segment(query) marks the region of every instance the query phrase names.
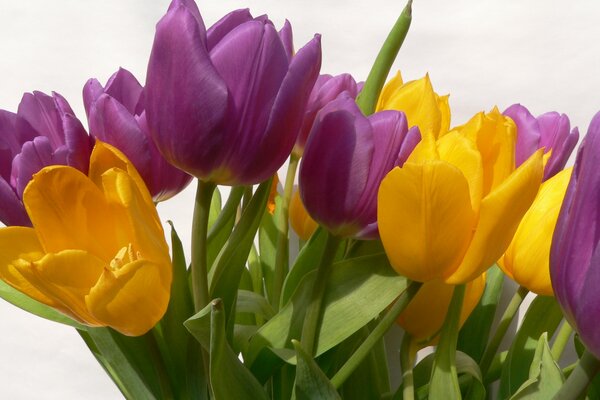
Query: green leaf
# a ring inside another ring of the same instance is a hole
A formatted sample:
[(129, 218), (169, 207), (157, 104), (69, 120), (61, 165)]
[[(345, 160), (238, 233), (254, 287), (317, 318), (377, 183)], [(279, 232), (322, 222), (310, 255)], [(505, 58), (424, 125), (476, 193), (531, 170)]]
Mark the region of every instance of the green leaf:
[(498, 303), (501, 297), (504, 280), (504, 273), (495, 265), (487, 271), (486, 278), (486, 286), (480, 301), (467, 320), (460, 331), (458, 340), (457, 349), (469, 355), (475, 360), (480, 362), (488, 342)]
[[(277, 244), (277, 240), (279, 232), (276, 226), (276, 215), (272, 215), (268, 212), (263, 214), (259, 229), (259, 257), (267, 295), (270, 300), (273, 296), (274, 273), (276, 260)], [(281, 210), (282, 207), (277, 207), (277, 197), (276, 200), (276, 212)]]
[(267, 395), (260, 384), (250, 372), (240, 361), (227, 342), (225, 326), (226, 322), (226, 317), (224, 314), (224, 305), (219, 298), (210, 303), (211, 311), (210, 358), (210, 378), (212, 391), (215, 399), (257, 400), (268, 399)]
[(210, 348), (210, 318), (211, 308), (210, 304), (204, 307), (204, 308), (184, 322), (184, 325), (187, 329), (193, 336), (201, 345), (205, 349), (208, 351)]
[(506, 399), (511, 397), (529, 377), (529, 367), (532, 362), (539, 338), (543, 332), (547, 332), (551, 338), (563, 317), (560, 307), (553, 297), (543, 296), (537, 296), (530, 305), (526, 313), (521, 326), (517, 332), (514, 338), (502, 370), (499, 393), (501, 398)]
[[(235, 221), (238, 206), (244, 193), (244, 186), (232, 188), (228, 199), (224, 207), (219, 214), (215, 221), (211, 224), (209, 215), (209, 229), (207, 237), (207, 265), (211, 271), (215, 260), (231, 234)], [(210, 215), (213, 215), (217, 206), (214, 195), (211, 204)]]
[(297, 365), (296, 369), (295, 390), (295, 397), (299, 400), (310, 400), (314, 399), (333, 400), (341, 399), (338, 393), (329, 380), (313, 359), (302, 349), (300, 343), (295, 340), (291, 340), (296, 351)]
[(209, 211), (208, 224), (207, 224), (209, 231), (218, 218), (221, 211), (222, 205), (222, 199), (220, 191), (217, 186), (214, 191), (211, 199), (211, 203)]
[(237, 298), (237, 313), (250, 313), (258, 315), (267, 320), (271, 318), (275, 315), (275, 311), (272, 307), (264, 297), (256, 293), (244, 290), (239, 290)]
[(78, 329), (86, 330), (87, 327), (68, 317), (52, 308), (33, 299), (14, 288), (2, 280), (0, 280), (0, 298), (1, 298), (21, 309), (48, 320), (71, 326)]
[[(407, 279), (398, 275), (390, 266), (384, 253), (368, 256), (334, 262), (323, 301), (323, 316), (316, 354), (320, 355), (343, 341), (364, 326), (394, 301), (407, 288)], [(295, 357), (291, 345), (291, 339), (300, 339), (304, 316), (316, 273), (311, 272), (301, 283), (289, 302), (252, 337), (247, 351), (244, 355), (244, 359), (260, 379), (267, 379), (280, 362), (272, 357), (274, 351), (290, 363), (295, 363)]]
[(552, 357), (548, 342), (548, 336), (545, 331), (539, 339), (529, 371), (529, 379), (525, 381), (517, 391), (511, 398), (511, 400), (542, 400), (551, 399), (558, 392), (564, 381), (564, 378), (559, 367)]

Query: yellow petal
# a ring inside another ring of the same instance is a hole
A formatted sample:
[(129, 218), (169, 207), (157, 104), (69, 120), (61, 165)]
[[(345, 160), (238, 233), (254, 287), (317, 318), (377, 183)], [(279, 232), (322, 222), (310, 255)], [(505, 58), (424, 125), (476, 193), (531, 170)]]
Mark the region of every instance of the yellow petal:
[(441, 115), (440, 132), (440, 136), (444, 135), (448, 132), (450, 128), (451, 118), (451, 113), (449, 105), (449, 95), (439, 96), (436, 95), (438, 105)]
[(523, 216), (535, 198), (541, 182), (543, 172), (542, 163), (542, 150), (538, 150), (499, 186), (482, 200), (479, 218), (474, 237), (462, 262), (455, 272), (449, 275), (445, 281), (450, 284), (460, 284), (473, 279), (489, 268), (504, 252), (508, 246)]
[(461, 259), (470, 241), (475, 220), (475, 215), (471, 207), (469, 189), (467, 181), (459, 169), (444, 161), (428, 161), (422, 164), (405, 163), (403, 168), (394, 168), (384, 179), (378, 192), (378, 221), (380, 236), (389, 259), (396, 271), (412, 280), (425, 281), (441, 278), (454, 269)]
[(385, 109), (385, 105), (389, 103), (393, 95), (401, 88), (404, 83), (400, 71), (397, 71), (396, 75), (389, 81), (385, 84), (381, 92), (376, 109), (376, 111), (380, 111)]
[(289, 214), (291, 226), (297, 234), (302, 240), (307, 241), (312, 235), (318, 226), (317, 222), (313, 219), (310, 216), (306, 210), (300, 198), (299, 191), (295, 191), (290, 202)]
[(86, 299), (86, 303), (90, 311), (95, 317), (123, 334), (131, 336), (138, 336), (147, 332), (159, 322), (166, 310), (169, 300), (170, 282), (164, 282), (161, 276), (163, 269), (167, 267), (147, 260), (138, 260), (127, 264), (116, 270), (105, 269), (97, 285), (93, 287)]
[(549, 259), (552, 237), (571, 174), (572, 168), (560, 172), (542, 184), (538, 193), (532, 205), (523, 218), (511, 243), (505, 254), (504, 268), (511, 271), (512, 278), (518, 283), (533, 292), (541, 295), (552, 296), (553, 292), (550, 279), (549, 264)]

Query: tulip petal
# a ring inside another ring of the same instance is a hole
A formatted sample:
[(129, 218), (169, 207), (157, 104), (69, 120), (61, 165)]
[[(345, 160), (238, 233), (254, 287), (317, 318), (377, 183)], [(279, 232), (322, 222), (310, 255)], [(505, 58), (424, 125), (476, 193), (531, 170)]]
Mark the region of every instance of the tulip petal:
[(525, 161), (539, 148), (541, 147), (541, 131), (537, 119), (523, 106), (519, 104), (515, 104), (507, 108), (503, 113), (503, 115), (510, 117), (516, 125), (517, 129), (517, 137), (515, 154), (515, 161), (517, 168)]
[(170, 282), (162, 279), (162, 270), (167, 267), (148, 260), (139, 260), (129, 263), (116, 270), (104, 269), (99, 281), (90, 291), (85, 300), (88, 308), (95, 317), (123, 334), (131, 336), (138, 336), (145, 333), (155, 326), (165, 313), (169, 300)]
[(65, 144), (61, 123), (55, 101), (52, 97), (38, 91), (32, 93), (25, 93), (18, 107), (18, 115), (28, 122), (31, 127), (40, 135), (46, 136), (54, 148)]
[(124, 106), (129, 113), (133, 115), (137, 114), (139, 107), (139, 103), (142, 96), (143, 88), (133, 74), (129, 71), (123, 68), (119, 68), (119, 70), (110, 77), (104, 89), (104, 92)]
[(376, 109), (377, 112), (383, 110), (386, 105), (389, 104), (396, 91), (400, 89), (404, 83), (400, 71), (398, 70), (395, 76), (386, 83), (382, 89), (378, 102)]
[(451, 118), (451, 113), (449, 103), (449, 95), (440, 96), (436, 95), (436, 97), (441, 115), (440, 132), (440, 137), (448, 132), (450, 128)]
[(445, 282), (451, 284), (461, 284), (473, 279), (484, 272), (504, 253), (516, 231), (521, 219), (532, 203), (537, 193), (541, 182), (543, 171), (542, 161), (543, 151), (538, 150), (510, 176), (482, 200), (479, 216), (475, 233), (461, 264), (445, 278)]
[(230, 32), (238, 26), (246, 22), (253, 20), (252, 16), (247, 8), (245, 9), (241, 9), (235, 10), (227, 14), (208, 29), (206, 33), (207, 39), (207, 48), (210, 52), (215, 46), (218, 43)]
[(461, 171), (452, 165), (443, 161), (434, 160), (418, 164), (408, 162), (401, 168), (395, 168), (385, 177), (380, 186), (378, 198), (378, 215), (379, 231), (384, 247), (392, 265), (398, 273), (416, 281), (427, 281), (440, 278), (458, 265), (469, 243), (475, 223), (475, 215), (471, 207), (468, 183)]
[(86, 116), (89, 118), (90, 109), (93, 104), (104, 92), (104, 88), (97, 79), (91, 78), (85, 83), (82, 93), (83, 100)]
[(0, 219), (5, 225), (10, 226), (16, 225), (17, 226), (23, 226), (30, 227), (31, 223), (23, 205), (21, 201), (17, 196), (13, 189), (4, 179), (0, 177)]

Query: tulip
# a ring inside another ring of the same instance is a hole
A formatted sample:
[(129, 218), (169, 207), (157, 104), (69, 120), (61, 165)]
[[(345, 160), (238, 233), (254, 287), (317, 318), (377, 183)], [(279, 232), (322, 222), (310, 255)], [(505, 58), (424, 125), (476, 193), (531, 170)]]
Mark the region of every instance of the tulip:
[(418, 128), (408, 130), (405, 115), (400, 111), (382, 111), (367, 117), (363, 115), (352, 97), (343, 92), (338, 98), (327, 105), (318, 114), (307, 142), (299, 173), (299, 184), (302, 201), (311, 217), (335, 235), (343, 237), (353, 237), (369, 239), (378, 237), (377, 228), (377, 189), (384, 176), (394, 167), (403, 164), (420, 139)]
[(172, 274), (169, 251), (158, 215), (149, 193), (134, 167), (120, 151), (97, 140), (91, 156), (88, 176), (69, 166), (46, 167), (35, 175), (24, 191), (23, 200), (34, 227), (9, 227), (0, 229), (0, 278), (9, 284), (32, 298), (57, 310), (84, 324), (91, 326), (109, 326), (126, 335), (137, 336), (149, 331), (162, 317), (168, 305)]
[(104, 88), (96, 79), (89, 79), (83, 90), (84, 102), (89, 122), (90, 134), (95, 137), (120, 149), (132, 162), (144, 180), (155, 202), (167, 200), (185, 188), (191, 182), (191, 176), (169, 164), (159, 152), (149, 134), (146, 120), (143, 88), (130, 72), (121, 68), (108, 81)]
[(337, 97), (341, 92), (347, 92), (352, 98), (356, 98), (358, 91), (358, 86), (353, 77), (349, 74), (342, 74), (335, 76), (325, 74), (318, 77), (308, 100), (308, 104), (304, 116), (302, 125), (294, 150), (298, 156), (302, 154), (307, 139), (317, 114), (322, 108)]
[(199, 12), (193, 1), (173, 0), (166, 15), (159, 21), (149, 62), (145, 87), (147, 119), (150, 133), (161, 153), (172, 164), (204, 181), (230, 185), (248, 185), (264, 181), (274, 174), (288, 157), (296, 141), (308, 99), (319, 72), (321, 59), (320, 39), (318, 35), (294, 55), (291, 45), (291, 28), (287, 22), (279, 33), (265, 16), (253, 18), (247, 10), (233, 11), (206, 31)]
[(498, 263), (506, 274), (520, 285), (537, 294), (548, 296), (552, 296), (553, 292), (550, 279), (549, 260), (552, 237), (571, 174), (572, 167), (560, 172), (542, 184), (538, 193), (532, 205), (523, 218), (508, 248)]
[(448, 102), (448, 95), (440, 96), (434, 91), (428, 74), (421, 79), (404, 83), (401, 76), (399, 70), (395, 77), (386, 84), (381, 93), (376, 109), (377, 111), (386, 110), (399, 110), (405, 112), (409, 127), (418, 126), (422, 134), (431, 134), (436, 138), (448, 131), (450, 124), (450, 110)]
[(549, 112), (541, 115), (536, 118), (523, 106), (519, 104), (514, 104), (505, 110), (503, 114), (513, 119), (517, 127), (516, 163), (517, 167), (539, 148), (544, 148), (544, 153), (548, 159), (544, 171), (544, 180), (553, 176), (563, 169), (579, 138), (579, 133), (577, 127), (570, 131), (570, 121), (566, 115), (555, 112)]
[(289, 212), (290, 222), (293, 229), (301, 240), (307, 241), (317, 229), (318, 225), (316, 221), (314, 221), (308, 213), (301, 200), (299, 191), (294, 191), (290, 204)]
[(488, 114), (479, 113), (462, 127), (457, 128), (436, 140), (427, 134), (402, 167), (395, 168), (382, 180), (378, 196), (378, 211), (379, 231), (386, 253), (396, 271), (412, 280), (423, 282), (440, 280), (448, 284), (460, 284), (468, 282), (480, 275), (500, 257), (509, 244), (521, 219), (535, 198), (542, 178), (542, 150), (535, 153), (514, 172), (515, 124), (495, 110)]
[[(397, 322), (404, 330), (410, 334), (414, 342), (423, 347), (436, 344), (452, 298), (454, 286), (446, 284), (439, 280), (433, 280), (422, 285), (418, 292), (398, 318)], [(459, 327), (461, 327), (479, 302), (485, 288), (485, 273), (467, 284), (459, 321)]]
[(554, 233), (550, 255), (550, 276), (556, 299), (560, 304), (568, 321), (578, 332), (581, 340), (595, 357), (600, 357), (600, 330), (598, 329), (597, 318), (600, 307), (598, 292), (600, 285), (600, 269), (598, 225), (600, 218), (600, 208), (597, 201), (600, 190), (600, 176), (598, 168), (600, 161), (600, 113), (597, 113), (591, 121), (588, 131), (579, 148), (572, 174), (560, 212)]
[(0, 221), (7, 225), (32, 226), (22, 202), (23, 193), (32, 176), (46, 166), (53, 165), (70, 165), (82, 171), (87, 172), (92, 143), (83, 126), (77, 118), (68, 103), (60, 94), (53, 93), (51, 97), (41, 92), (25, 93), (15, 114), (0, 109)]

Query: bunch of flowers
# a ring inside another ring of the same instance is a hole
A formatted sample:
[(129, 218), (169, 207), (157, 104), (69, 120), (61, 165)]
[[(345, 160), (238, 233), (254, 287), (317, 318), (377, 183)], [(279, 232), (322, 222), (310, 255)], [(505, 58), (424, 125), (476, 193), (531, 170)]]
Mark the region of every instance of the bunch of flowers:
[[(600, 185), (600, 113), (593, 119), (572, 167), (564, 168), (580, 137), (565, 114), (551, 112), (535, 117), (521, 104), (477, 114), (462, 126), (451, 126), (449, 99), (434, 92), (429, 76), (404, 83), (400, 73), (385, 82), (412, 20), (410, 1), (397, 20), (363, 84), (348, 74), (321, 75), (320, 35), (295, 50), (289, 22), (278, 30), (266, 16), (253, 17), (248, 10), (235, 10), (207, 29), (194, 0), (173, 0), (157, 26), (144, 86), (126, 69), (119, 69), (105, 85), (91, 78), (82, 89), (89, 133), (60, 94), (25, 93), (16, 113), (0, 110), (0, 221), (0, 297), (32, 313), (74, 327), (125, 397), (133, 399), (425, 399), (484, 399), (492, 395), (492, 384), (499, 381), (497, 397), (515, 399), (570, 399), (599, 396), (600, 382), (593, 378), (600, 368), (600, 329), (593, 318), (599, 309), (600, 257), (597, 253)], [(197, 180), (190, 261), (173, 226), (168, 244), (155, 206), (182, 191), (193, 179)], [(500, 344), (519, 306), (529, 291), (536, 294), (508, 350), (499, 352)], [(396, 322), (404, 330), (401, 348), (386, 353), (383, 338)], [(403, 375), (400, 386), (391, 386), (387, 357), (399, 350)], [(520, 285), (506, 309), (497, 311), (505, 275)], [(564, 367), (563, 351), (573, 332), (580, 360)], [(291, 226), (301, 240), (299, 253), (290, 257)], [(276, 173), (287, 160), (287, 175), (280, 192)], [(417, 358), (417, 351), (435, 345), (430, 355)], [(230, 186), (228, 198), (223, 204), (219, 187)]]

